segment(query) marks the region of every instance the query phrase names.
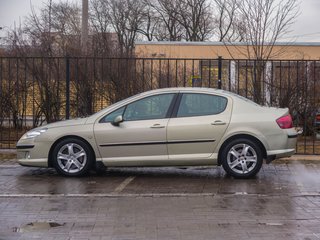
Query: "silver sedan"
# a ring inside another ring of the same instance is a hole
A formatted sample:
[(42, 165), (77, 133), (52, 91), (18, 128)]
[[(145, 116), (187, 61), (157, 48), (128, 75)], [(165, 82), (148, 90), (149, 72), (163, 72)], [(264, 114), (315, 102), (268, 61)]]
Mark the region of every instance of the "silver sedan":
[(199, 88), (170, 88), (150, 91), (134, 96), (112, 105), (87, 118), (63, 121), (50, 124), (32, 130), (23, 135), (17, 144), (18, 160), (22, 166), (53, 167), (61, 174), (68, 176), (79, 176), (87, 174), (91, 169), (99, 169), (106, 167), (137, 166), (184, 166), (207, 165), (221, 165), (228, 174), (238, 178), (248, 178), (258, 174), (265, 158), (268, 163), (277, 158), (292, 156), (295, 152), (296, 139), (298, 134), (293, 125), (288, 109), (264, 107), (238, 95), (222, 90)]

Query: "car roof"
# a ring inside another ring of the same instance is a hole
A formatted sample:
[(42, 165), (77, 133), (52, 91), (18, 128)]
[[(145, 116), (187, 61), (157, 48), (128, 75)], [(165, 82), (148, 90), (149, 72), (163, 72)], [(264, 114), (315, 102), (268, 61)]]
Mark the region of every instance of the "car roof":
[(175, 87), (171, 88), (163, 88), (152, 90), (146, 92), (140, 93), (143, 95), (147, 95), (159, 93), (166, 92), (170, 92), (174, 91), (179, 92), (177, 91), (186, 92), (203, 92), (218, 93), (227, 95), (231, 96), (230, 92), (224, 90), (213, 88), (194, 87)]

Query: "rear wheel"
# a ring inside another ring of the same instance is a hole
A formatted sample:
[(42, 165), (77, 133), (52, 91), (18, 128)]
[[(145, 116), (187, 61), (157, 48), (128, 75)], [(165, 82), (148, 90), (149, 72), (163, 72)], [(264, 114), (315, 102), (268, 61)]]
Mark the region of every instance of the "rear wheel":
[(225, 171), (232, 176), (238, 178), (249, 178), (254, 176), (258, 173), (261, 168), (263, 161), (263, 157), (262, 152), (259, 146), (254, 141), (244, 138), (236, 139), (227, 144), (223, 150), (221, 155), (222, 159), (222, 165)]
[(67, 176), (82, 176), (88, 174), (92, 166), (94, 159), (92, 152), (88, 145), (84, 142), (78, 139), (74, 138), (67, 138), (58, 143), (55, 147), (53, 151), (53, 162), (54, 166), (58, 173)]

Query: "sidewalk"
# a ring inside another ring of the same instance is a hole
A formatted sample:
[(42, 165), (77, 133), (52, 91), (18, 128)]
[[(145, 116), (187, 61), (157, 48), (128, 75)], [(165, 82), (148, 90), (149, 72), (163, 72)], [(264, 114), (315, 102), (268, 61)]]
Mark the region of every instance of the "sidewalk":
[(3, 150), (5, 149), (0, 149), (0, 165), (8, 165), (17, 164), (16, 155), (16, 150), (14, 149), (10, 149), (6, 150), (8, 149)]

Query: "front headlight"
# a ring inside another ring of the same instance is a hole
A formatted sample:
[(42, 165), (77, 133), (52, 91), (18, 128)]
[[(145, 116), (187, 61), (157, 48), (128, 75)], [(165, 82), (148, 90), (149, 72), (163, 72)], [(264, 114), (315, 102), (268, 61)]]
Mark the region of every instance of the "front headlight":
[(29, 139), (34, 138), (40, 135), (48, 130), (48, 128), (42, 128), (40, 129), (32, 130), (24, 134), (21, 138), (22, 139)]

